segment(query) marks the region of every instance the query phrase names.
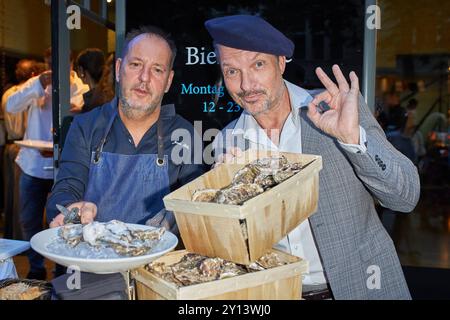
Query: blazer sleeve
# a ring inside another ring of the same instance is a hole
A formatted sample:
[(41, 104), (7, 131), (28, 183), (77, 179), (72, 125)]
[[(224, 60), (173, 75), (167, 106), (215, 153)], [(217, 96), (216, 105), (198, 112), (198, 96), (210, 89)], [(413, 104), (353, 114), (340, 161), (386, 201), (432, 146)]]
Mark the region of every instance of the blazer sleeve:
[(418, 202), (420, 194), (420, 182), (417, 169), (411, 161), (388, 142), (382, 129), (370, 111), (361, 94), (359, 98), (360, 110), (359, 116), (360, 126), (364, 128), (366, 132), (367, 144), (367, 152), (353, 153), (341, 148), (353, 166), (356, 173), (359, 178), (382, 205), (395, 211), (406, 212), (412, 211)]

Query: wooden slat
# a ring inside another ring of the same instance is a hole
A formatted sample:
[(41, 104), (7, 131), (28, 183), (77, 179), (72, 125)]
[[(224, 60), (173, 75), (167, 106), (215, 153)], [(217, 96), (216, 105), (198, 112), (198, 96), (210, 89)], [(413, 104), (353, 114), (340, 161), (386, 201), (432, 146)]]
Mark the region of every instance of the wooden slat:
[(232, 219), (220, 217), (193, 215), (175, 212), (178, 227), (186, 248), (189, 252), (193, 252), (211, 257), (220, 257), (223, 259), (244, 264), (250, 264), (250, 258), (246, 243), (241, 230), (240, 224), (238, 219)]

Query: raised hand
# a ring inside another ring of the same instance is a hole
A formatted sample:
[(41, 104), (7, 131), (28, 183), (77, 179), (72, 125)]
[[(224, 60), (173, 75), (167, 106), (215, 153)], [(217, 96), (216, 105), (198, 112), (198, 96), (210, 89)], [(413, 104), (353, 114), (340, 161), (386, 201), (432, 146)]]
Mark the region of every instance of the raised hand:
[[(81, 221), (82, 224), (87, 224), (93, 222), (97, 214), (97, 207), (94, 203), (82, 201), (83, 202), (80, 202), (74, 203), (67, 207), (68, 211), (76, 207), (79, 209)], [(58, 227), (64, 225), (64, 215), (61, 213), (54, 218), (49, 225), (51, 229), (52, 228)]]
[(44, 91), (46, 87), (52, 83), (52, 72), (50, 71), (45, 71), (39, 75), (39, 80), (41, 84), (44, 89)]
[[(338, 85), (331, 80), (320, 67), (316, 69), (316, 73), (319, 79), (325, 87), (327, 89), (315, 97), (308, 106), (308, 115), (312, 122), (320, 129), (326, 133), (336, 138), (341, 142), (348, 144), (359, 144), (359, 87), (358, 78), (353, 70), (350, 74), (351, 88), (349, 85), (338, 65), (334, 65), (332, 69)], [(331, 109), (321, 114), (318, 112), (317, 107), (322, 100), (327, 103)]]

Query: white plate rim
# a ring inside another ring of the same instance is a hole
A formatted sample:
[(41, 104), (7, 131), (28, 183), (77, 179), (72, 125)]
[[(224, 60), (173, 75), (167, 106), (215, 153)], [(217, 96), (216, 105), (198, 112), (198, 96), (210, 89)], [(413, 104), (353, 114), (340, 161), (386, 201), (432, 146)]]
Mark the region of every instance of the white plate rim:
[[(63, 259), (69, 262), (73, 261), (74, 265), (81, 260), (85, 263), (91, 263), (95, 264), (108, 262), (109, 263), (121, 263), (125, 261), (132, 262), (136, 262), (142, 260), (148, 259), (154, 256), (159, 256), (163, 255), (168, 252), (172, 251), (178, 244), (178, 239), (174, 234), (167, 230), (165, 232), (169, 237), (173, 237), (175, 239), (174, 244), (168, 248), (161, 251), (153, 252), (152, 253), (134, 257), (113, 258), (99, 259), (101, 258), (92, 259), (55, 254), (48, 251), (43, 252), (40, 248), (36, 248), (36, 242), (38, 238), (42, 236), (43, 233), (57, 233), (61, 227), (55, 227), (57, 228), (47, 229), (40, 232), (31, 238), (30, 242), (31, 248), (40, 254), (49, 258), (49, 259), (54, 258), (59, 260)], [(142, 229), (157, 229), (154, 227), (143, 225), (126, 223), (126, 225), (130, 227), (134, 227)]]

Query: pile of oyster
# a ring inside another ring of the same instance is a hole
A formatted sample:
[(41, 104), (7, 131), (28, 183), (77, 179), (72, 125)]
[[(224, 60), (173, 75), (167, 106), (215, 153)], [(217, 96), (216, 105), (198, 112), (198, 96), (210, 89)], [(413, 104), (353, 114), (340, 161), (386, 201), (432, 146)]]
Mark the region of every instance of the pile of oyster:
[(179, 262), (172, 265), (167, 265), (162, 262), (154, 262), (146, 266), (146, 269), (160, 278), (174, 284), (178, 287), (187, 286), (228, 278), (249, 273), (268, 269), (287, 264), (281, 260), (277, 254), (273, 252), (269, 252), (258, 260), (248, 266), (241, 265), (218, 258), (209, 258), (198, 254), (190, 253), (186, 254)]
[(231, 184), (221, 189), (212, 189), (196, 190), (192, 197), (192, 201), (203, 202), (208, 202), (224, 204), (240, 205), (246, 201), (270, 189), (286, 180), (302, 170), (306, 166), (299, 163), (289, 163), (285, 156), (274, 157), (258, 159), (248, 164), (238, 171), (232, 180)]
[(95, 221), (87, 225), (75, 224), (71, 224), (65, 225), (59, 229), (59, 235), (72, 249), (82, 243), (86, 243), (95, 248), (101, 249), (104, 248), (112, 248), (118, 254), (122, 256), (139, 256), (148, 252), (158, 243), (165, 231), (165, 228), (136, 230), (130, 228), (123, 222), (115, 220), (105, 223)]

